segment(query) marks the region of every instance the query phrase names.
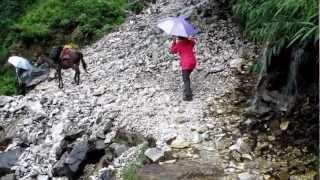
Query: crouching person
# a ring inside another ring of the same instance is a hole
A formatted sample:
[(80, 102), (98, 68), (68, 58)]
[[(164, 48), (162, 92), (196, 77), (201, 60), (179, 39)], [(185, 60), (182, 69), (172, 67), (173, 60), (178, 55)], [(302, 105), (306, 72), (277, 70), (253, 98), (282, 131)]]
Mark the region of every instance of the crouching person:
[(26, 86), (24, 82), (22, 80), (22, 74), (26, 71), (25, 69), (17, 68), (16, 69), (16, 83), (15, 81), (16, 89), (16, 93), (18, 94), (25, 95), (26, 91)]

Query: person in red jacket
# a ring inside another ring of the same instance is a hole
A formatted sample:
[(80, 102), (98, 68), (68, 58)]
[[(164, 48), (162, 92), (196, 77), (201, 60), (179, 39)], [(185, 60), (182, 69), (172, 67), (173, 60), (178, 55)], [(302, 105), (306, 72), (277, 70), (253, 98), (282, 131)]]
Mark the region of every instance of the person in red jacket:
[(196, 59), (194, 53), (193, 48), (195, 44), (195, 40), (194, 39), (190, 39), (183, 37), (177, 37), (177, 38), (173, 40), (171, 47), (171, 53), (178, 54), (180, 58), (180, 65), (182, 72), (182, 76), (184, 84), (183, 99), (187, 101), (191, 101), (193, 96), (191, 88), (190, 75), (193, 70), (196, 66)]

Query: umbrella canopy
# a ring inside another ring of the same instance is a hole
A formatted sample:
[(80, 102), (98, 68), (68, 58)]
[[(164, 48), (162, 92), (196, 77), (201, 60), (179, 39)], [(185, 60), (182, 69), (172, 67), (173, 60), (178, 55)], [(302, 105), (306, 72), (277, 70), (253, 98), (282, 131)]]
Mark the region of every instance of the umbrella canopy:
[(166, 33), (170, 35), (186, 37), (192, 36), (195, 32), (195, 30), (194, 28), (189, 22), (182, 18), (178, 17), (171, 17), (167, 18), (160, 20), (157, 26), (158, 27), (164, 31)]
[(17, 68), (19, 68), (27, 70), (32, 69), (32, 66), (28, 60), (24, 58), (17, 56), (11, 56), (10, 58), (9, 56), (8, 62), (10, 63)]

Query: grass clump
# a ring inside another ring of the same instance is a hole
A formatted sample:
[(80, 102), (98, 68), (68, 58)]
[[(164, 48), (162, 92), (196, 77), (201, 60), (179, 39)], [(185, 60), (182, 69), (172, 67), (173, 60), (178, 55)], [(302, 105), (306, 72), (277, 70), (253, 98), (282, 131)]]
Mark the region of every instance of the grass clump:
[(139, 153), (135, 161), (130, 163), (130, 164), (125, 167), (121, 172), (121, 175), (124, 180), (140, 180), (137, 174), (139, 169), (148, 161), (147, 157), (144, 154), (145, 150), (149, 147), (145, 144), (142, 144), (140, 149), (139, 150), (138, 149)]

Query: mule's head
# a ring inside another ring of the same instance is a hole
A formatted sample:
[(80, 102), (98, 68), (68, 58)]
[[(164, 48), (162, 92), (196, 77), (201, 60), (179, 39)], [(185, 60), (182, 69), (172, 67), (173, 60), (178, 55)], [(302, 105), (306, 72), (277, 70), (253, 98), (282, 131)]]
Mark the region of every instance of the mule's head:
[(37, 57), (37, 64), (40, 65), (45, 63), (44, 55), (43, 54), (39, 54)]
[(49, 57), (55, 61), (56, 62), (60, 61), (59, 60), (60, 55), (63, 49), (63, 47), (61, 46), (57, 46), (59, 47), (53, 47), (52, 49)]

